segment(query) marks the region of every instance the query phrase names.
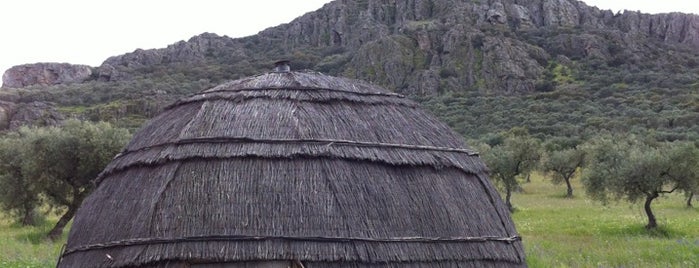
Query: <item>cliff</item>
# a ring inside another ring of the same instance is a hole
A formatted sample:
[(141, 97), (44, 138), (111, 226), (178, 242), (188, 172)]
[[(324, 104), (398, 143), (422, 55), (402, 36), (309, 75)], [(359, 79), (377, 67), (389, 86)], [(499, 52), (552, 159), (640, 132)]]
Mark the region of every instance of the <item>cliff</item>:
[(16, 103), (0, 101), (0, 130), (5, 129), (15, 130), (24, 125), (37, 126), (54, 126), (60, 123), (65, 118), (56, 109), (54, 105), (50, 103), (38, 102), (38, 101), (26, 103)]
[(239, 39), (232, 39), (211, 34), (206, 34), (156, 50), (141, 50), (108, 59), (100, 68), (101, 77), (112, 79), (129, 78), (129, 71), (140, 67), (174, 63), (235, 65), (238, 70), (256, 68), (256, 62), (290, 58), (299, 67), (364, 79), (373, 81), (407, 94), (426, 95), (448, 91), (481, 91), (507, 93), (523, 93), (535, 91), (543, 82), (547, 67), (551, 62), (566, 63), (575, 60), (595, 58), (607, 62), (623, 60), (643, 61), (669, 47), (673, 50), (699, 50), (699, 16), (679, 13), (652, 15), (628, 11), (618, 14), (588, 6), (582, 2), (573, 0), (504, 0), (498, 1), (414, 0), (347, 1), (339, 0), (330, 3), (289, 23), (265, 30), (255, 36)]
[(2, 87), (13, 88), (21, 88), (31, 86), (45, 86), (61, 84), (75, 83), (79, 83), (84, 81), (90, 77), (92, 73), (92, 67), (84, 65), (76, 65), (65, 63), (35, 63), (15, 66), (5, 71), (2, 78), (3, 82)]

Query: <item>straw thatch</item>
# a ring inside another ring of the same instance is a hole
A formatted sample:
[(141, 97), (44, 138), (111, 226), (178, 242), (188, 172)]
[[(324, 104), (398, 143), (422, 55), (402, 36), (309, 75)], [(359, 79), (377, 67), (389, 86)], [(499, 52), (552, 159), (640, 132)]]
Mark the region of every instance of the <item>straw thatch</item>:
[[(476, 153), (466, 147), (459, 136), (408, 99), (364, 82), (305, 72), (275, 72), (227, 83), (181, 100), (147, 123), (98, 178), (98, 188), (85, 201), (76, 216), (59, 267), (271, 267), (285, 261), (300, 261), (306, 267), (503, 267), (524, 265), (524, 253), (509, 214), (486, 176), (486, 168)], [(213, 263), (228, 263), (228, 266), (217, 266)]]

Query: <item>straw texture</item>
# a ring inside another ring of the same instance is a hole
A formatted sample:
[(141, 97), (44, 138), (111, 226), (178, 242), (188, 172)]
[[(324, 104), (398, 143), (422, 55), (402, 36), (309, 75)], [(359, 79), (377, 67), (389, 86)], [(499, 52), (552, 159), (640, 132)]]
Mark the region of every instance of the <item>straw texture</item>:
[(487, 180), (486, 168), (475, 152), (466, 147), (459, 136), (406, 98), (361, 81), (303, 72), (265, 74), (230, 82), (180, 100), (147, 123), (97, 179), (98, 187), (85, 201), (76, 216), (59, 267), (175, 267), (182, 265), (210, 263), (238, 263), (229, 267), (258, 267), (251, 264), (263, 260), (301, 260), (306, 267), (505, 267), (524, 266), (524, 253), (513, 224), (497, 193)]

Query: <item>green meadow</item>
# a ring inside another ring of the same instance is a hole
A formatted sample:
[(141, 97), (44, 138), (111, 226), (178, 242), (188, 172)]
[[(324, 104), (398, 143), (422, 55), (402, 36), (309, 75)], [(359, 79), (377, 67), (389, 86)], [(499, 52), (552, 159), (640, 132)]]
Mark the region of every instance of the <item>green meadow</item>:
[(66, 234), (61, 241), (51, 242), (44, 237), (46, 236), (59, 217), (50, 215), (49, 220), (44, 220), (38, 226), (30, 227), (23, 227), (16, 223), (4, 214), (0, 214), (0, 267), (5, 268), (24, 268), (47, 267), (55, 267), (61, 248), (65, 242)]
[[(512, 200), (517, 210), (513, 215), (518, 230), (523, 238), (529, 267), (699, 267), (699, 208), (686, 208), (683, 195), (677, 194), (655, 200), (654, 210), (661, 226), (658, 231), (648, 232), (644, 227), (646, 219), (640, 204), (634, 205), (623, 202), (609, 204), (605, 206), (586, 198), (583, 190), (575, 179), (575, 199), (564, 199), (565, 189), (563, 185), (554, 186), (540, 176), (534, 175), (531, 183), (523, 183), (522, 192), (515, 193)], [(65, 239), (54, 243), (45, 240), (44, 236), (56, 220), (54, 215), (37, 227), (22, 227), (14, 223), (3, 214), (0, 218), (0, 267), (20, 268), (35, 267), (55, 267), (56, 261)]]
[(699, 267), (699, 208), (686, 208), (684, 195), (677, 194), (659, 198), (652, 203), (660, 228), (649, 233), (644, 227), (647, 220), (641, 204), (630, 204), (626, 202), (612, 203), (602, 207), (600, 203), (587, 199), (577, 177), (574, 181), (574, 199), (563, 198), (566, 190), (564, 185), (554, 186), (539, 176), (532, 176), (532, 182), (522, 184), (523, 192), (514, 195), (512, 201), (517, 210), (513, 215), (518, 230), (523, 239), (527, 256), (527, 261), (530, 267)]

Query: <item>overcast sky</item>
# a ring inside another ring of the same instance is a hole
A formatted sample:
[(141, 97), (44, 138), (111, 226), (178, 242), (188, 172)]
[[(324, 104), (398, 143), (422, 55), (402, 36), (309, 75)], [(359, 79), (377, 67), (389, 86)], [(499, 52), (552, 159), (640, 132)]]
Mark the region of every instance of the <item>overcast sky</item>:
[[(0, 2), (0, 72), (19, 64), (42, 62), (65, 62), (98, 66), (108, 57), (123, 54), (138, 49), (160, 48), (205, 32), (211, 32), (232, 37), (239, 37), (252, 35), (266, 28), (288, 22), (297, 17), (320, 8), (331, 0), (256, 0), (252, 1), (232, 0), (204, 0), (190, 1), (168, 0), (116, 0), (110, 1), (90, 0), (11, 0)], [(699, 0), (583, 0), (588, 4), (615, 11), (627, 9), (651, 13), (659, 13), (675, 11), (699, 14)]]

